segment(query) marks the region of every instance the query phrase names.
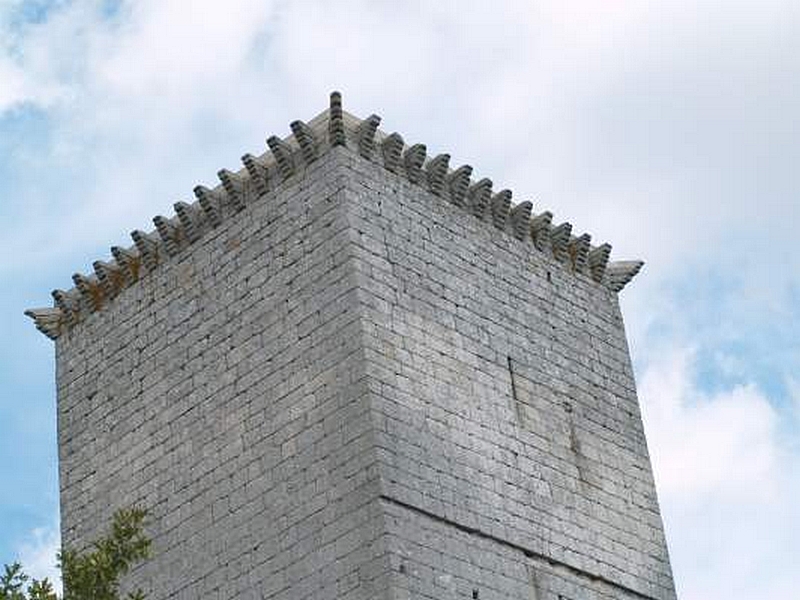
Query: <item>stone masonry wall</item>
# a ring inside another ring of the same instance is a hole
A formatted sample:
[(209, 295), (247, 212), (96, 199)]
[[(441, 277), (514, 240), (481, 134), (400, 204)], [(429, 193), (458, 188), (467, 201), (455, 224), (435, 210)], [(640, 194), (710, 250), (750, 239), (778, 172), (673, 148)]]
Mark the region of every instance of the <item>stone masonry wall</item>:
[(155, 557), (134, 572), (128, 582), (144, 587), (150, 599), (374, 599), (386, 569), (369, 408), (346, 220), (343, 216), (344, 181), (337, 168), (341, 151), (332, 151), (299, 175), (207, 234), (188, 251), (171, 258), (120, 294), (113, 302), (57, 338), (57, 364), (63, 544), (80, 548), (105, 529), (114, 510), (137, 502), (150, 510)]
[(395, 575), (393, 583), (394, 597), (399, 600), (433, 597), (440, 599), (498, 600), (511, 598), (529, 600), (635, 600), (643, 597), (601, 580), (589, 577), (569, 567), (530, 554), (523, 549), (407, 508), (390, 501), (383, 501), (389, 537), (387, 544), (392, 549), (391, 562)]
[[(308, 600), (445, 598), (550, 600), (673, 599), (675, 594), (616, 293), (641, 266), (622, 265), (596, 279), (561, 263), (529, 241), (520, 241), (416, 184), (420, 145), (404, 151), (405, 177), (395, 174), (403, 140), (380, 134), (381, 152), (366, 152), (376, 131), (349, 116), (326, 124), (336, 144), (320, 154), (301, 125), (292, 124), (306, 162), (293, 160), (286, 144), (269, 138), (284, 182), (253, 201), (254, 176), (261, 167), (250, 161), (242, 211), (212, 227), (92, 313), (67, 323), (74, 309), (58, 297), (56, 309), (33, 310), (38, 328), (56, 338), (63, 543), (80, 548), (102, 531), (115, 509), (136, 502), (151, 509), (155, 557), (135, 571), (127, 585), (143, 586), (152, 598)], [(160, 238), (176, 244), (175, 223), (161, 222)], [(341, 144), (347, 122), (350, 147)]]
[[(451, 596), (498, 598), (532, 598), (532, 587), (520, 587), (528, 567), (540, 581), (538, 598), (675, 598), (675, 593), (616, 293), (538, 251), (366, 160), (353, 156), (350, 161), (350, 219), (357, 251), (356, 261), (384, 505), (394, 517), (390, 546), (394, 561), (410, 560), (419, 575), (394, 571), (399, 598), (448, 598), (438, 583), (452, 560), (470, 563), (474, 572), (453, 590)], [(476, 539), (459, 551), (451, 550), (450, 539), (465, 537), (467, 531)], [(479, 549), (490, 545), (505, 558), (496, 560)]]

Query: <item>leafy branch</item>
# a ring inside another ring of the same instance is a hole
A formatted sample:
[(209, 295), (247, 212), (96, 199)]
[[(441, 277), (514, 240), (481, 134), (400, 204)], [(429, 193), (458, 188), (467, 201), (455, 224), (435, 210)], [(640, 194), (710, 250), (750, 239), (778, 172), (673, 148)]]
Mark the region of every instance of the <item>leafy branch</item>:
[[(92, 544), (91, 550), (80, 553), (73, 550), (64, 550), (57, 555), (58, 565), (62, 574), (64, 593), (60, 600), (121, 600), (119, 593), (119, 581), (136, 563), (149, 557), (151, 542), (144, 533), (147, 511), (141, 508), (134, 507), (117, 511), (113, 517), (110, 533)], [(50, 581), (34, 579), (25, 574), (21, 565), (16, 563), (4, 566), (4, 572), (0, 577), (0, 600), (59, 600)], [(127, 600), (144, 600), (144, 593), (139, 589), (126, 595)]]

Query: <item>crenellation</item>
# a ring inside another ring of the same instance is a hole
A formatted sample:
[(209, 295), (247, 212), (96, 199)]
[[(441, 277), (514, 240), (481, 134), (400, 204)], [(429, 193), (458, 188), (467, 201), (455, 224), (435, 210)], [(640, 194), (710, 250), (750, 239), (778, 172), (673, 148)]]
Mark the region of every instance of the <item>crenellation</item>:
[(569, 243), (571, 238), (572, 226), (569, 222), (564, 222), (550, 230), (550, 242), (554, 258), (560, 262), (565, 262), (569, 256)]
[(93, 276), (88, 277), (80, 273), (74, 273), (72, 277), (73, 282), (80, 295), (80, 304), (88, 308), (91, 313), (101, 309), (103, 304), (103, 293), (97, 277)]
[(418, 143), (407, 148), (403, 154), (403, 162), (405, 169), (405, 175), (411, 183), (417, 184), (421, 182), (423, 176), (423, 172), (422, 168), (425, 162), (427, 153), (427, 149), (425, 144)]
[(516, 205), (510, 212), (510, 224), (512, 235), (520, 240), (525, 240), (530, 232), (530, 224), (532, 208), (532, 203), (529, 201), (525, 201)]
[(269, 192), (269, 172), (265, 163), (251, 154), (247, 153), (240, 158), (244, 165), (257, 196), (263, 196)]
[(381, 117), (377, 115), (373, 114), (362, 121), (357, 130), (356, 137), (358, 144), (359, 154), (365, 158), (371, 159), (374, 151), (376, 134), (381, 121)]
[(587, 257), (588, 266), (592, 279), (598, 283), (602, 281), (605, 274), (609, 259), (611, 250), (610, 244), (606, 243), (589, 251)]
[(626, 284), (630, 282), (636, 274), (638, 274), (644, 263), (638, 260), (636, 261), (618, 261), (612, 262), (607, 266), (606, 271), (609, 282), (609, 286), (612, 290), (617, 292), (622, 290)]
[(41, 309), (27, 309), (24, 314), (33, 319), (37, 329), (49, 338), (55, 340), (60, 335), (63, 322), (63, 312), (58, 308), (43, 308)]
[(181, 240), (182, 238), (180, 228), (171, 220), (161, 215), (157, 215), (152, 219), (164, 247), (170, 256), (175, 256), (181, 251)]
[(93, 262), (93, 269), (98, 280), (102, 288), (104, 297), (110, 299), (117, 295), (123, 287), (125, 283), (125, 277), (120, 267), (115, 263), (97, 260)]
[(445, 185), (449, 169), (450, 154), (444, 153), (438, 155), (430, 160), (425, 167), (427, 176), (428, 190), (436, 196), (441, 196), (445, 190)]
[(490, 202), (491, 218), (494, 227), (501, 230), (505, 229), (507, 219), (510, 211), (511, 205), (512, 192), (506, 188), (492, 195)]
[(180, 201), (173, 204), (173, 206), (182, 231), (189, 244), (196, 242), (200, 238), (202, 233), (194, 207), (184, 202)]
[(125, 275), (125, 283), (130, 284), (138, 281), (141, 263), (140, 256), (137, 252), (117, 246), (112, 246), (110, 250), (115, 261)]
[(307, 124), (299, 120), (295, 120), (290, 123), (290, 127), (296, 140), (298, 143), (303, 157), (306, 163), (310, 163), (316, 160), (319, 155), (319, 144), (313, 131)]
[(245, 208), (245, 202), (244, 198), (245, 192), (245, 186), (243, 178), (237, 174), (225, 169), (220, 169), (217, 174), (220, 181), (227, 196), (228, 201), (237, 213)]
[(346, 138), (344, 121), (343, 116), (341, 93), (335, 91), (330, 94), (329, 116), (328, 123), (328, 136), (329, 142), (332, 147), (338, 146), (346, 144)]
[(400, 167), (404, 145), (404, 141), (402, 137), (399, 133), (395, 132), (385, 138), (381, 145), (384, 166), (389, 172), (397, 173), (398, 168)]
[(72, 292), (56, 289), (51, 292), (55, 305), (60, 311), (65, 323), (70, 325), (76, 322), (80, 307), (80, 301)]
[(131, 236), (144, 264), (148, 269), (153, 270), (156, 268), (159, 262), (159, 245), (147, 233), (140, 230), (132, 230)]
[(295, 174), (295, 165), (292, 150), (288, 143), (273, 135), (267, 138), (267, 144), (276, 162), (280, 174), (283, 180), (290, 178)]
[(212, 227), (218, 227), (222, 222), (222, 213), (220, 203), (220, 197), (217, 192), (202, 185), (197, 185), (193, 188), (193, 192), (205, 217)]
[(459, 207), (464, 208), (466, 203), (467, 194), (470, 186), (471, 176), (473, 170), (470, 165), (462, 165), (447, 175), (447, 184), (449, 191), (451, 203)]
[(535, 246), (540, 252), (544, 252), (551, 244), (551, 235), (553, 214), (549, 211), (544, 211), (531, 219), (530, 226), (531, 237)]
[[(615, 263), (613, 268), (607, 267), (610, 254), (609, 244), (592, 248), (588, 234), (575, 239), (567, 222), (554, 228), (549, 210), (532, 216), (530, 201), (512, 205), (510, 189), (492, 193), (492, 180), (487, 178), (471, 181), (472, 167), (464, 165), (452, 170), (449, 166), (449, 154), (442, 153), (426, 161), (427, 151), (425, 144), (415, 144), (407, 148), (400, 133), (386, 135), (379, 132), (380, 117), (373, 115), (363, 120), (345, 114), (341, 108), (341, 95), (334, 91), (329, 110), (310, 122), (294, 121), (290, 125), (293, 137), (282, 140), (273, 135), (268, 138), (269, 155), (257, 156), (246, 154), (241, 158), (245, 169), (238, 173), (223, 169), (218, 172), (221, 185), (213, 190), (200, 185), (194, 188), (197, 204), (179, 202), (174, 205), (176, 217), (172, 219), (162, 216), (154, 217), (155, 233), (148, 233), (137, 230), (132, 233), (134, 248), (112, 247), (113, 263), (97, 261), (96, 278), (103, 305), (140, 279), (143, 264), (149, 273), (168, 257), (177, 255), (209, 235), (209, 227), (218, 227), (227, 219), (247, 206), (246, 199), (254, 200), (271, 192), (271, 171), (284, 180), (295, 175), (299, 159), (309, 166), (331, 147), (342, 146), (371, 161), (376, 143), (380, 145), (383, 168), (425, 188), (482, 220), (490, 219), (495, 228), (505, 231), (518, 240), (530, 242), (540, 252), (551, 251), (554, 258), (575, 272), (618, 292), (638, 271), (634, 262)], [(77, 321), (81, 311), (80, 305), (60, 307), (63, 322), (71, 324)], [(90, 311), (101, 307), (96, 301), (86, 305)], [(326, 142), (319, 136), (327, 128)], [(353, 144), (348, 146), (348, 129)]]
[(588, 258), (588, 254), (591, 247), (591, 236), (587, 233), (585, 233), (576, 238), (572, 238), (569, 243), (568, 251), (570, 256), (572, 268), (574, 272), (584, 273), (586, 269)]
[(483, 178), (469, 187), (467, 197), (467, 205), (474, 216), (483, 221), (492, 198), (492, 190), (493, 182), (487, 178)]

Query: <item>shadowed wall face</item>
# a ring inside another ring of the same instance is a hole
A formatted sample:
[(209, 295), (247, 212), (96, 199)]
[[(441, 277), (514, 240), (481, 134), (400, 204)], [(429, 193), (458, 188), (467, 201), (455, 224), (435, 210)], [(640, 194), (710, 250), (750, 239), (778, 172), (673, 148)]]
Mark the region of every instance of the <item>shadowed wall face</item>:
[[(388, 181), (383, 170), (360, 160), (352, 160), (351, 208), (360, 291), (366, 304), (362, 310), (384, 506), (393, 518), (388, 520), (393, 560), (415, 574), (399, 583), (412, 597), (441, 595), (443, 587), (483, 597), (525, 597), (524, 587), (537, 584), (545, 598), (635, 597), (672, 598), (675, 594), (621, 317), (614, 292), (526, 244), (522, 244), (406, 182)], [(505, 564), (516, 563), (513, 583), (495, 563)]]

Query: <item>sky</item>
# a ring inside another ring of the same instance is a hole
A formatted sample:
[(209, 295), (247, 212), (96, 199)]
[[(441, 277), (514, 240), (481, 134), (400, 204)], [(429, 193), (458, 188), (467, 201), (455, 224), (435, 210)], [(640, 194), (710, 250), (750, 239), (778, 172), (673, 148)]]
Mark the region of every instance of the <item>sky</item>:
[(427, 143), (430, 155), (445, 151), (522, 199), (613, 246), (612, 259), (644, 259), (647, 265), (620, 295), (679, 598), (690, 600), (790, 598), (800, 589), (800, 287), (800, 256), (794, 244), (800, 209), (800, 2), (789, 0), (420, 1), (136, 0), (0, 0), (0, 220), (0, 278), (9, 284), (0, 292), (0, 563), (21, 559), (35, 575), (50, 573), (59, 535), (53, 346), (22, 314), (25, 308), (48, 305), (52, 288), (70, 288), (72, 272), (90, 272), (92, 260), (108, 258), (110, 245), (129, 245), (128, 231), (148, 225), (177, 200), (191, 201), (194, 184), (215, 184), (217, 170), (238, 168), (241, 154), (263, 152), (267, 135), (288, 136), (290, 120), (309, 119), (327, 107), (329, 91), (341, 90), (346, 110), (360, 117), (380, 113), (384, 131), (400, 131), (407, 141)]

